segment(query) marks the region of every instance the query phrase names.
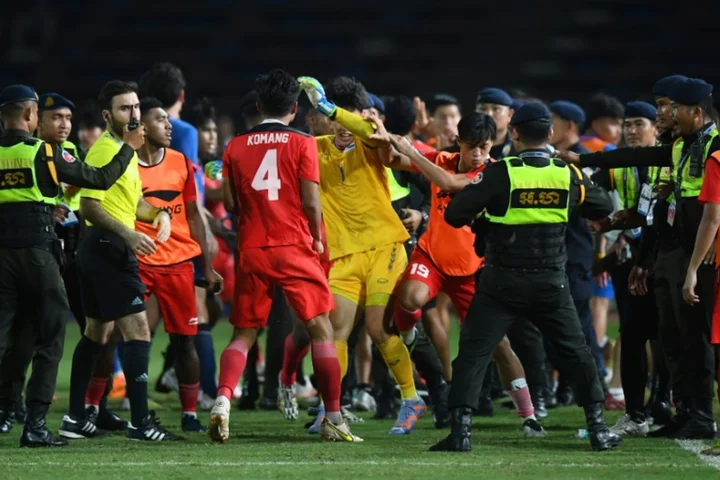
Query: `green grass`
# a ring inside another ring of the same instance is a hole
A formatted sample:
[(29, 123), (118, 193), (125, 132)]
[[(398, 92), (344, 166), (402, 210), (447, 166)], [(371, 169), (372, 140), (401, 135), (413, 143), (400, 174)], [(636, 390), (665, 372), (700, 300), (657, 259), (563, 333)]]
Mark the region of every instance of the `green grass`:
[[(367, 419), (365, 423), (353, 426), (353, 432), (366, 440), (364, 444), (331, 444), (303, 432), (304, 414), (298, 422), (286, 422), (278, 412), (233, 412), (231, 423), (232, 438), (227, 445), (212, 445), (204, 435), (190, 436), (187, 442), (172, 444), (150, 444), (130, 442), (120, 435), (98, 441), (75, 441), (65, 449), (37, 450), (17, 449), (19, 428), (0, 438), (0, 479), (143, 478), (173, 479), (180, 478), (363, 478), (380, 477), (423, 478), (503, 478), (604, 479), (624, 477), (635, 479), (650, 478), (716, 478), (718, 472), (669, 440), (631, 439), (615, 451), (596, 453), (590, 450), (587, 440), (575, 440), (574, 433), (584, 426), (582, 410), (576, 407), (553, 410), (544, 424), (549, 434), (547, 439), (527, 439), (523, 437), (517, 416), (497, 404), (495, 418), (476, 418), (473, 433), (474, 452), (467, 454), (440, 454), (427, 452), (428, 447), (447, 433), (434, 430), (429, 416), (420, 421), (417, 430), (407, 437), (389, 437), (387, 432), (392, 422)], [(49, 417), (50, 426), (56, 431), (66, 407), (71, 353), (78, 337), (77, 329), (72, 323), (68, 329), (68, 336), (58, 384), (58, 400)], [(168, 428), (179, 432), (180, 408), (175, 396), (152, 393), (152, 404)], [(161, 367), (161, 349), (166, 343), (165, 334), (156, 337), (152, 358), (151, 377), (154, 381)], [(219, 354), (226, 343), (231, 328), (223, 322), (214, 332)], [(620, 414), (608, 413), (608, 421), (613, 423)], [(207, 421), (208, 414), (201, 411), (201, 418)]]

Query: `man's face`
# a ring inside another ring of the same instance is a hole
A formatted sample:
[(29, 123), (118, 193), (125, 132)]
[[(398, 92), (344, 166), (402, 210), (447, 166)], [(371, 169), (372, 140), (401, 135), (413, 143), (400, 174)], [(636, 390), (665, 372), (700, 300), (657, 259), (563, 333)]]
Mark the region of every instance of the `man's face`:
[(698, 107), (675, 104), (673, 104), (674, 119), (677, 123), (680, 135), (689, 135), (695, 132), (695, 120), (698, 115), (702, 115), (702, 111)]
[(103, 132), (102, 128), (95, 126), (81, 126), (78, 131), (78, 137), (80, 142), (86, 150), (89, 150), (95, 142), (99, 139)]
[(316, 136), (320, 136), (333, 135), (334, 133), (331, 120), (327, 116), (323, 115), (318, 112), (314, 112), (308, 115), (307, 120), (311, 130), (312, 135)]
[(481, 103), (476, 106), (476, 113), (484, 113), (492, 117), (496, 124), (497, 131), (501, 132), (506, 130), (512, 117), (513, 110), (508, 106), (489, 103)]
[(437, 135), (443, 136), (449, 139), (454, 139), (457, 135), (457, 126), (461, 119), (461, 112), (457, 105), (449, 104), (451, 105), (443, 105), (436, 108), (432, 118), (434, 129)]
[(172, 129), (167, 112), (161, 108), (152, 108), (142, 117), (142, 121), (145, 126), (148, 141), (154, 146), (159, 148), (164, 147), (166, 148), (170, 146)]
[(673, 116), (673, 109), (671, 100), (667, 97), (659, 97), (655, 99), (657, 110), (657, 121), (656, 126), (659, 132), (663, 133), (672, 131), (675, 126), (675, 120)]
[(623, 128), (623, 134), (627, 145), (631, 147), (646, 146), (652, 146), (655, 144), (655, 140), (657, 133), (655, 126), (649, 119), (640, 117), (632, 117), (624, 119)]
[[(139, 120), (140, 116), (140, 109), (138, 97), (136, 93), (133, 92), (114, 96), (111, 101), (111, 111), (104, 110), (103, 114), (110, 116), (109, 126), (116, 135), (122, 137), (123, 129), (132, 119)], [(106, 115), (106, 122), (108, 120)]]
[(68, 108), (59, 108), (57, 109), (43, 111), (40, 115), (40, 121), (39, 128), (41, 137), (45, 140), (59, 145), (66, 141), (71, 132), (72, 126), (72, 111)]
[[(336, 121), (331, 121), (331, 126), (333, 134), (335, 138), (336, 145), (341, 149), (346, 147), (353, 143), (354, 137), (352, 133), (347, 130)], [(359, 109), (350, 110), (350, 112), (356, 115), (361, 115), (362, 113)]]
[(549, 142), (554, 146), (561, 144), (565, 141), (570, 132), (571, 128), (571, 122), (556, 115), (557, 114), (552, 113), (551, 115), (553, 130), (553, 134)]
[(200, 157), (204, 159), (214, 159), (217, 154), (218, 144), (218, 131), (217, 126), (214, 120), (210, 119), (198, 129), (199, 149)]
[(492, 139), (489, 139), (482, 144), (474, 146), (459, 140), (458, 144), (460, 148), (461, 159), (461, 163), (463, 167), (463, 171), (471, 171), (480, 167), (488, 158), (493, 143)]
[(591, 125), (591, 129), (604, 141), (617, 145), (619, 144), (622, 137), (622, 126), (623, 120), (619, 118), (607, 117), (602, 117), (594, 120)]

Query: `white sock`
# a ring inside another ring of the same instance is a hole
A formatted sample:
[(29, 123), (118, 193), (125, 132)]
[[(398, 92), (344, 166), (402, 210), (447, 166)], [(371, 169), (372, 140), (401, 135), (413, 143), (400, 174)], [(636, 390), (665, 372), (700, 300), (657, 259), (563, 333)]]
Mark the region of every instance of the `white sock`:
[(406, 346), (411, 344), (415, 341), (416, 335), (416, 330), (417, 329), (413, 328), (410, 331), (406, 332), (400, 332), (400, 337), (402, 338), (403, 342)]
[(190, 416), (197, 418), (197, 413), (195, 412), (183, 412), (182, 415), (185, 416), (187, 415)]

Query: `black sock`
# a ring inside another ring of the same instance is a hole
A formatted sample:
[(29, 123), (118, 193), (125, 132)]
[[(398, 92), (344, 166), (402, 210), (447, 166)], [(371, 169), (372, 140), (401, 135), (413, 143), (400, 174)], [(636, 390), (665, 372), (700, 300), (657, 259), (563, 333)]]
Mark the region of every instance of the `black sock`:
[(127, 398), (129, 399), (131, 410), (131, 422), (133, 426), (137, 428), (148, 413), (148, 386), (148, 370), (149, 364), (150, 342), (144, 341), (134, 340), (125, 342), (125, 347), (123, 363), (123, 370), (126, 378), (127, 390)]
[(107, 398), (113, 387), (113, 375), (108, 376), (108, 381), (103, 395), (101, 399), (98, 407), (99, 411), (106, 410), (107, 408)]
[(90, 380), (94, 371), (99, 352), (102, 346), (83, 335), (77, 345), (73, 354), (70, 387), (70, 393), (69, 412), (72, 417), (77, 420), (86, 418), (85, 403), (85, 398)]

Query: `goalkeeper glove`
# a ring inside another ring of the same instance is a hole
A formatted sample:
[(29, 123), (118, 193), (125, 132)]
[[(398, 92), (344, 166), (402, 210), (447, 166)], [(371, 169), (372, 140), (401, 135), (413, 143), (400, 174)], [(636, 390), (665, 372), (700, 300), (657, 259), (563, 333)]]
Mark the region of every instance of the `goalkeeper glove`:
[(210, 179), (217, 180), (222, 180), (222, 169), (223, 165), (221, 160), (215, 160), (207, 163), (204, 168), (204, 172), (206, 176)]
[(333, 119), (337, 109), (336, 105), (329, 101), (326, 96), (322, 84), (317, 79), (307, 76), (297, 78), (300, 86), (305, 92), (313, 106), (321, 113)]

